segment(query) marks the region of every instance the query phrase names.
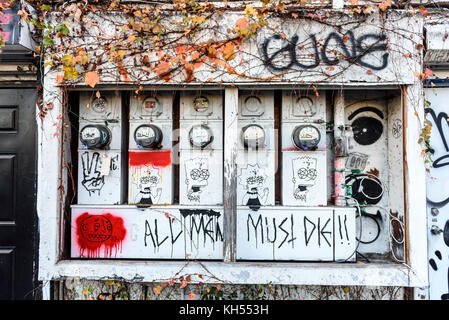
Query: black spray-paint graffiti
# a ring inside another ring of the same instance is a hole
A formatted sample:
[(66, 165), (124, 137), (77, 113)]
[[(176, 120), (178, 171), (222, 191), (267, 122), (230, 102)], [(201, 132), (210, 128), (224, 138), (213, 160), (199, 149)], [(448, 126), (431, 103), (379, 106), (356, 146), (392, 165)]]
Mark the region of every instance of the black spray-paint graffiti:
[[(438, 131), (438, 137), (443, 144), (445, 150), (443, 155), (434, 160), (432, 164), (433, 168), (440, 168), (449, 165), (449, 161), (447, 160), (449, 157), (449, 145), (445, 135), (443, 127), (443, 123), (449, 127), (448, 116), (445, 112), (440, 112), (437, 116), (434, 110), (430, 108), (426, 108), (425, 111), (426, 115), (431, 115), (432, 121), (436, 127)], [(433, 207), (440, 208), (446, 205), (449, 201), (449, 196), (445, 199), (440, 201), (433, 201), (427, 198), (427, 203)], [(435, 154), (435, 150), (427, 143), (427, 151), (431, 153), (431, 154)], [(437, 136), (433, 136), (432, 139), (438, 138)]]
[[(247, 232), (247, 242), (253, 242), (256, 248), (260, 245), (267, 244), (273, 244), (279, 249), (285, 246), (290, 246), (293, 250), (295, 247), (295, 241), (299, 241), (298, 236), (298, 230), (303, 230), (304, 242), (304, 246), (322, 246), (333, 247), (333, 225), (332, 218), (325, 218), (314, 216), (304, 216), (301, 222), (295, 224), (295, 219), (293, 213), (288, 217), (284, 217), (280, 218), (274, 217), (269, 218), (261, 214), (257, 215), (252, 214), (248, 214), (246, 222)], [(350, 241), (347, 224), (347, 217), (338, 216), (335, 222), (339, 232), (335, 236), (337, 241), (349, 243)]]
[(265, 173), (264, 169), (261, 169), (258, 164), (252, 165), (248, 164), (246, 167), (242, 168), (238, 177), (240, 184), (244, 186), (245, 193), (242, 199), (242, 205), (248, 206), (252, 211), (258, 211), (262, 205), (265, 205), (269, 195), (269, 188), (265, 187), (267, 176)]
[[(279, 224), (276, 220), (276, 218), (272, 218), (272, 234), (270, 238), (270, 223), (267, 217), (263, 220), (261, 213), (255, 221), (252, 215), (248, 213), (247, 222), (247, 241), (250, 242), (251, 240), (251, 226), (254, 233), (255, 243), (256, 249), (259, 242), (262, 244), (267, 243), (275, 243), (278, 237), (277, 229), (279, 228), (281, 232), (278, 239), (283, 239), (277, 248), (281, 248), (286, 242), (291, 244), (292, 248), (294, 248), (294, 241), (297, 239), (294, 236), (294, 223), (293, 214), (290, 218), (284, 218)], [(265, 223), (265, 229), (264, 226), (264, 221)]]
[[(377, 241), (382, 231), (381, 225), (382, 223), (382, 216), (379, 210), (375, 214), (364, 212), (362, 216), (355, 218), (357, 219), (361, 219), (362, 229), (367, 231), (369, 224), (373, 224), (377, 227), (369, 229), (376, 231), (364, 232), (360, 235), (360, 239), (356, 237), (356, 240), (363, 244), (371, 244)], [(370, 237), (365, 236), (367, 235)]]
[[(102, 163), (99, 152), (92, 152), (86, 151), (81, 155), (82, 165), (82, 169), (83, 179), (81, 183), (89, 193), (89, 197), (96, 193), (99, 195), (101, 190), (105, 184), (104, 177), (101, 173), (101, 167)], [(111, 171), (117, 170), (118, 166), (119, 156), (118, 155), (111, 157), (110, 168)]]
[[(449, 126), (448, 119), (448, 115), (444, 112), (440, 112), (437, 116), (433, 109), (427, 108), (425, 110), (426, 114), (430, 114), (431, 117), (438, 130), (439, 136), (444, 146), (445, 150), (447, 154), (444, 155), (438, 158), (433, 161), (433, 168), (437, 168), (449, 165), (449, 161), (443, 162), (443, 160), (449, 158), (449, 146), (444, 133), (443, 124), (444, 123)], [(435, 152), (435, 150), (428, 145), (428, 149), (433, 155)]]
[[(449, 126), (447, 113), (443, 112), (436, 113), (433, 109), (429, 108), (425, 109), (426, 116), (430, 115), (433, 124), (437, 129), (438, 135), (432, 135), (432, 139), (440, 139), (440, 140), (445, 150), (438, 150), (441, 155), (433, 161), (432, 167), (436, 169), (449, 165), (449, 146), (445, 132), (448, 129), (443, 127), (443, 124)], [(434, 208), (441, 208), (449, 203), (449, 197), (440, 201), (433, 201), (427, 198), (427, 204)], [(449, 220), (447, 220), (443, 230), (443, 240), (445, 245), (449, 248)], [(448, 267), (447, 274), (448, 292), (441, 295), (441, 300), (449, 300), (449, 269)], [(438, 271), (438, 265), (436, 260), (432, 258), (428, 260), (430, 265), (434, 271)], [(443, 260), (442, 254), (438, 249), (434, 253), (440, 262)], [(433, 154), (437, 151), (426, 142), (427, 151)]]
[[(83, 170), (83, 179), (81, 183), (85, 189), (89, 192), (89, 197), (96, 193), (99, 195), (101, 190), (105, 184), (104, 177), (101, 173), (101, 160), (99, 152), (93, 152), (85, 151), (81, 156), (81, 163)], [(117, 156), (111, 157), (110, 170), (113, 171), (118, 169), (119, 156), (115, 155)]]
[(292, 177), (293, 189), (293, 197), (297, 200), (301, 202), (307, 202), (307, 194), (312, 187), (316, 184), (316, 179), (318, 175), (317, 166), (317, 158), (313, 157), (306, 156), (302, 156), (292, 160), (293, 178)]
[[(314, 63), (308, 64), (304, 64), (297, 60), (297, 52), (303, 45), (298, 43), (299, 38), (296, 34), (290, 39), (284, 39), (289, 43), (275, 51), (269, 53), (269, 46), (272, 41), (283, 41), (281, 35), (276, 34), (264, 40), (262, 47), (262, 53), (264, 62), (269, 69), (279, 72), (288, 70), (296, 67), (302, 69), (313, 69), (319, 66), (321, 62), (328, 66), (339, 64), (341, 60), (345, 60), (352, 64), (356, 64), (374, 70), (384, 70), (388, 65), (388, 61), (389, 53), (387, 52), (386, 36), (382, 34), (364, 34), (356, 39), (352, 31), (348, 31), (347, 34), (342, 36), (335, 32), (330, 33), (322, 46), (316, 38), (315, 34), (311, 34), (310, 39), (313, 46)], [(382, 57), (382, 63), (377, 65), (367, 62), (365, 59), (375, 52), (383, 52)], [(342, 51), (343, 59), (332, 57), (328, 56), (330, 52), (336, 53), (336, 46), (330, 46), (333, 40)], [(365, 43), (371, 40), (370, 44)]]
[(204, 188), (208, 186), (208, 182), (210, 177), (208, 158), (196, 158), (185, 161), (185, 172), (186, 176), (185, 178), (185, 182), (187, 189), (186, 195), (189, 201), (200, 202), (201, 200), (201, 194)]
[[(449, 247), (449, 220), (445, 222), (445, 226), (443, 232), (443, 239), (446, 246)], [(438, 271), (438, 266), (435, 260), (436, 259), (431, 258), (429, 261), (430, 266), (431, 266), (434, 271)], [(441, 299), (444, 300), (449, 300), (449, 292), (441, 294)], [(442, 260), (442, 256), (440, 251), (436, 250), (434, 254), (441, 262)], [(448, 291), (449, 291), (449, 267), (447, 273)]]
[(82, 162), (82, 167), (83, 179), (81, 183), (88, 192), (90, 197), (94, 193), (100, 194), (101, 189), (104, 185), (104, 176), (102, 176), (100, 171), (101, 167), (100, 155), (97, 151), (93, 153), (85, 151), (81, 156)]
[[(218, 212), (213, 210), (203, 209), (180, 209), (181, 219), (180, 223), (174, 223), (177, 221), (168, 217), (163, 220), (156, 218), (152, 221), (145, 220), (145, 224), (144, 243), (145, 247), (151, 245), (155, 251), (159, 251), (164, 243), (171, 245), (172, 252), (174, 247), (178, 241), (184, 241), (182, 246), (186, 245), (188, 240), (192, 251), (200, 245), (201, 240), (204, 247), (208, 245), (215, 245), (215, 243), (223, 241), (223, 235), (218, 218), (222, 215)], [(163, 232), (158, 224), (161, 222), (169, 226), (168, 230), (162, 226)], [(185, 237), (181, 237), (184, 233)]]
[(381, 182), (378, 178), (371, 174), (351, 174), (346, 177), (345, 182), (346, 185), (351, 187), (352, 191), (352, 196), (358, 203), (363, 204), (374, 205), (380, 202), (384, 192), (383, 187)]
[[(363, 145), (370, 145), (374, 143), (382, 136), (383, 130), (383, 126), (382, 122), (375, 118), (367, 116), (363, 116), (355, 119), (351, 124), (354, 139), (358, 144)], [(376, 114), (379, 118), (384, 119), (383, 113), (376, 108), (367, 106), (358, 109), (351, 114), (348, 118), (349, 122), (353, 119), (359, 114), (363, 112), (370, 112)]]

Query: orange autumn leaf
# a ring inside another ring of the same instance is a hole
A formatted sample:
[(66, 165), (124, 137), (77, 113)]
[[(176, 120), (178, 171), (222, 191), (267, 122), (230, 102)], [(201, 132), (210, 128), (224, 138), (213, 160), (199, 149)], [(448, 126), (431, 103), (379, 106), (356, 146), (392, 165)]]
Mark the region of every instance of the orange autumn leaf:
[(93, 88), (96, 87), (94, 86), (100, 82), (99, 75), (95, 72), (87, 72), (85, 76), (85, 83)]
[(196, 294), (192, 292), (189, 292), (188, 295), (188, 300), (193, 300), (195, 298)]
[(154, 294), (159, 295), (160, 295), (162, 290), (161, 286), (157, 285), (159, 286), (154, 287), (153, 290)]
[(187, 286), (187, 282), (184, 280), (183, 279), (180, 285), (180, 287), (181, 289), (186, 287)]
[(56, 82), (58, 85), (61, 84), (64, 78), (64, 74), (58, 74), (56, 77)]
[(391, 0), (385, 0), (381, 2), (378, 6), (381, 11), (385, 11), (387, 8), (392, 6), (392, 4)]
[(245, 17), (241, 17), (243, 18), (239, 18), (236, 22), (236, 26), (240, 29), (243, 29), (248, 27), (248, 21)]
[(235, 47), (233, 43), (231, 42), (230, 42), (225, 45), (223, 53), (223, 58), (228, 61), (234, 59), (236, 55), (235, 51)]

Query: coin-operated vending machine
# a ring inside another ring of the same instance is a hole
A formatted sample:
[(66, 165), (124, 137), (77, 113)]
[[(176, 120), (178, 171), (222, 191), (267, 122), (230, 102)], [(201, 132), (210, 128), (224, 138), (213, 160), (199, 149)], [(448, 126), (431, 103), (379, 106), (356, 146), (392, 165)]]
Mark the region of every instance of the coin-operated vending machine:
[(123, 130), (122, 121), (123, 117), (121, 101), (121, 96), (105, 92), (101, 94), (89, 93), (84, 93), (80, 94), (80, 110), (78, 156), (78, 204), (121, 204), (125, 201), (124, 188), (122, 180), (124, 166), (122, 152), (123, 141), (122, 143)]
[(275, 174), (275, 143), (274, 120), (274, 95), (272, 91), (256, 92), (246, 92), (244, 91), (239, 94), (239, 108), (238, 125), (240, 133), (240, 138), (237, 157), (237, 164), (238, 178), (237, 191), (238, 205), (245, 206), (256, 212), (262, 206), (271, 206), (275, 204), (274, 180)]
[(160, 205), (173, 203), (173, 181), (172, 158), (172, 144), (173, 116), (172, 109), (173, 99), (172, 92), (166, 92), (162, 91), (155, 94), (144, 94), (139, 96), (135, 95), (131, 97), (129, 119), (129, 150), (128, 189), (128, 204), (151, 205), (158, 204)]
[(180, 171), (179, 186), (180, 204), (185, 205), (219, 205), (223, 203), (223, 194), (222, 190), (223, 180), (223, 143), (222, 139), (223, 135), (223, 106), (222, 93), (217, 91), (209, 91), (198, 94), (193, 92), (182, 92), (180, 99)]
[(300, 206), (308, 206), (327, 205), (327, 177), (326, 146), (326, 101), (324, 93), (318, 96), (314, 94), (306, 95), (301, 95), (293, 91), (283, 91), (282, 104), (282, 118), (281, 122), (282, 142), (282, 199), (283, 205)]

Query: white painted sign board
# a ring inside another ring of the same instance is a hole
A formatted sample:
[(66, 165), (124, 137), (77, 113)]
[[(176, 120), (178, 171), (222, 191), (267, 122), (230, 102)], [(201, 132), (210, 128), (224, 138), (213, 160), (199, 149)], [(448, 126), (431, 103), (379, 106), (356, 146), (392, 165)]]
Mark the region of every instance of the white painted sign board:
[(355, 208), (339, 208), (327, 207), (323, 208), (313, 207), (301, 209), (278, 208), (274, 209), (264, 208), (256, 212), (240, 207), (237, 213), (237, 259), (244, 260), (278, 260), (301, 261), (354, 261), (356, 248), (355, 219)]

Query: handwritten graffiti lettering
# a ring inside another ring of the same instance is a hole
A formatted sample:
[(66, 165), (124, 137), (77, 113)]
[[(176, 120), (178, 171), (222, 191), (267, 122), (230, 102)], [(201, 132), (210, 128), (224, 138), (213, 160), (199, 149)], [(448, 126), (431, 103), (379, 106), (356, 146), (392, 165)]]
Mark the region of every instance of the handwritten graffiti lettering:
[(331, 220), (329, 217), (324, 223), (319, 217), (315, 222), (309, 220), (305, 215), (304, 220), (304, 234), (306, 246), (308, 245), (311, 239), (314, 235), (316, 230), (316, 237), (319, 247), (322, 243), (322, 239), (324, 239), (328, 246), (331, 247), (331, 243), (327, 237), (328, 235), (332, 235), (332, 232), (327, 230), (328, 225)]
[[(222, 215), (214, 210), (190, 209), (180, 209), (181, 216), (180, 221), (172, 219), (162, 218), (157, 218), (150, 220), (145, 220), (144, 245), (152, 247), (156, 251), (160, 249), (165, 245), (171, 245), (171, 249), (183, 240), (184, 242), (183, 246), (190, 243), (191, 250), (197, 248), (200, 244), (204, 247), (223, 241), (223, 236), (218, 218)], [(161, 226), (168, 223), (168, 228)]]
[(254, 241), (256, 248), (259, 242), (260, 244), (269, 243), (279, 243), (276, 248), (280, 249), (285, 244), (290, 244), (293, 249), (296, 238), (294, 235), (294, 219), (292, 215), (281, 220), (274, 218), (269, 219), (265, 216), (263, 220), (261, 213), (256, 219), (252, 214), (248, 214), (246, 223), (247, 231), (247, 241), (249, 242)]
[[(285, 71), (296, 67), (296, 68), (308, 70), (316, 68), (322, 63), (327, 66), (331, 66), (339, 64), (341, 60), (345, 60), (352, 64), (356, 64), (374, 70), (384, 70), (388, 65), (388, 61), (389, 53), (387, 52), (386, 36), (382, 34), (365, 34), (356, 38), (351, 30), (347, 34), (342, 36), (335, 32), (330, 33), (322, 45), (317, 40), (315, 34), (311, 34), (309, 39), (313, 47), (313, 61), (309, 64), (305, 64), (300, 61), (297, 56), (298, 50), (304, 49), (304, 45), (298, 42), (299, 38), (296, 34), (290, 39), (283, 40), (280, 35), (274, 35), (264, 41), (262, 47), (262, 54), (265, 65), (272, 70), (278, 72)], [(375, 64), (368, 59), (376, 52), (383, 52), (380, 64)], [(274, 41), (281, 41), (288, 43), (277, 50), (269, 50), (270, 44)], [(342, 57), (336, 56), (338, 46), (341, 50)]]

